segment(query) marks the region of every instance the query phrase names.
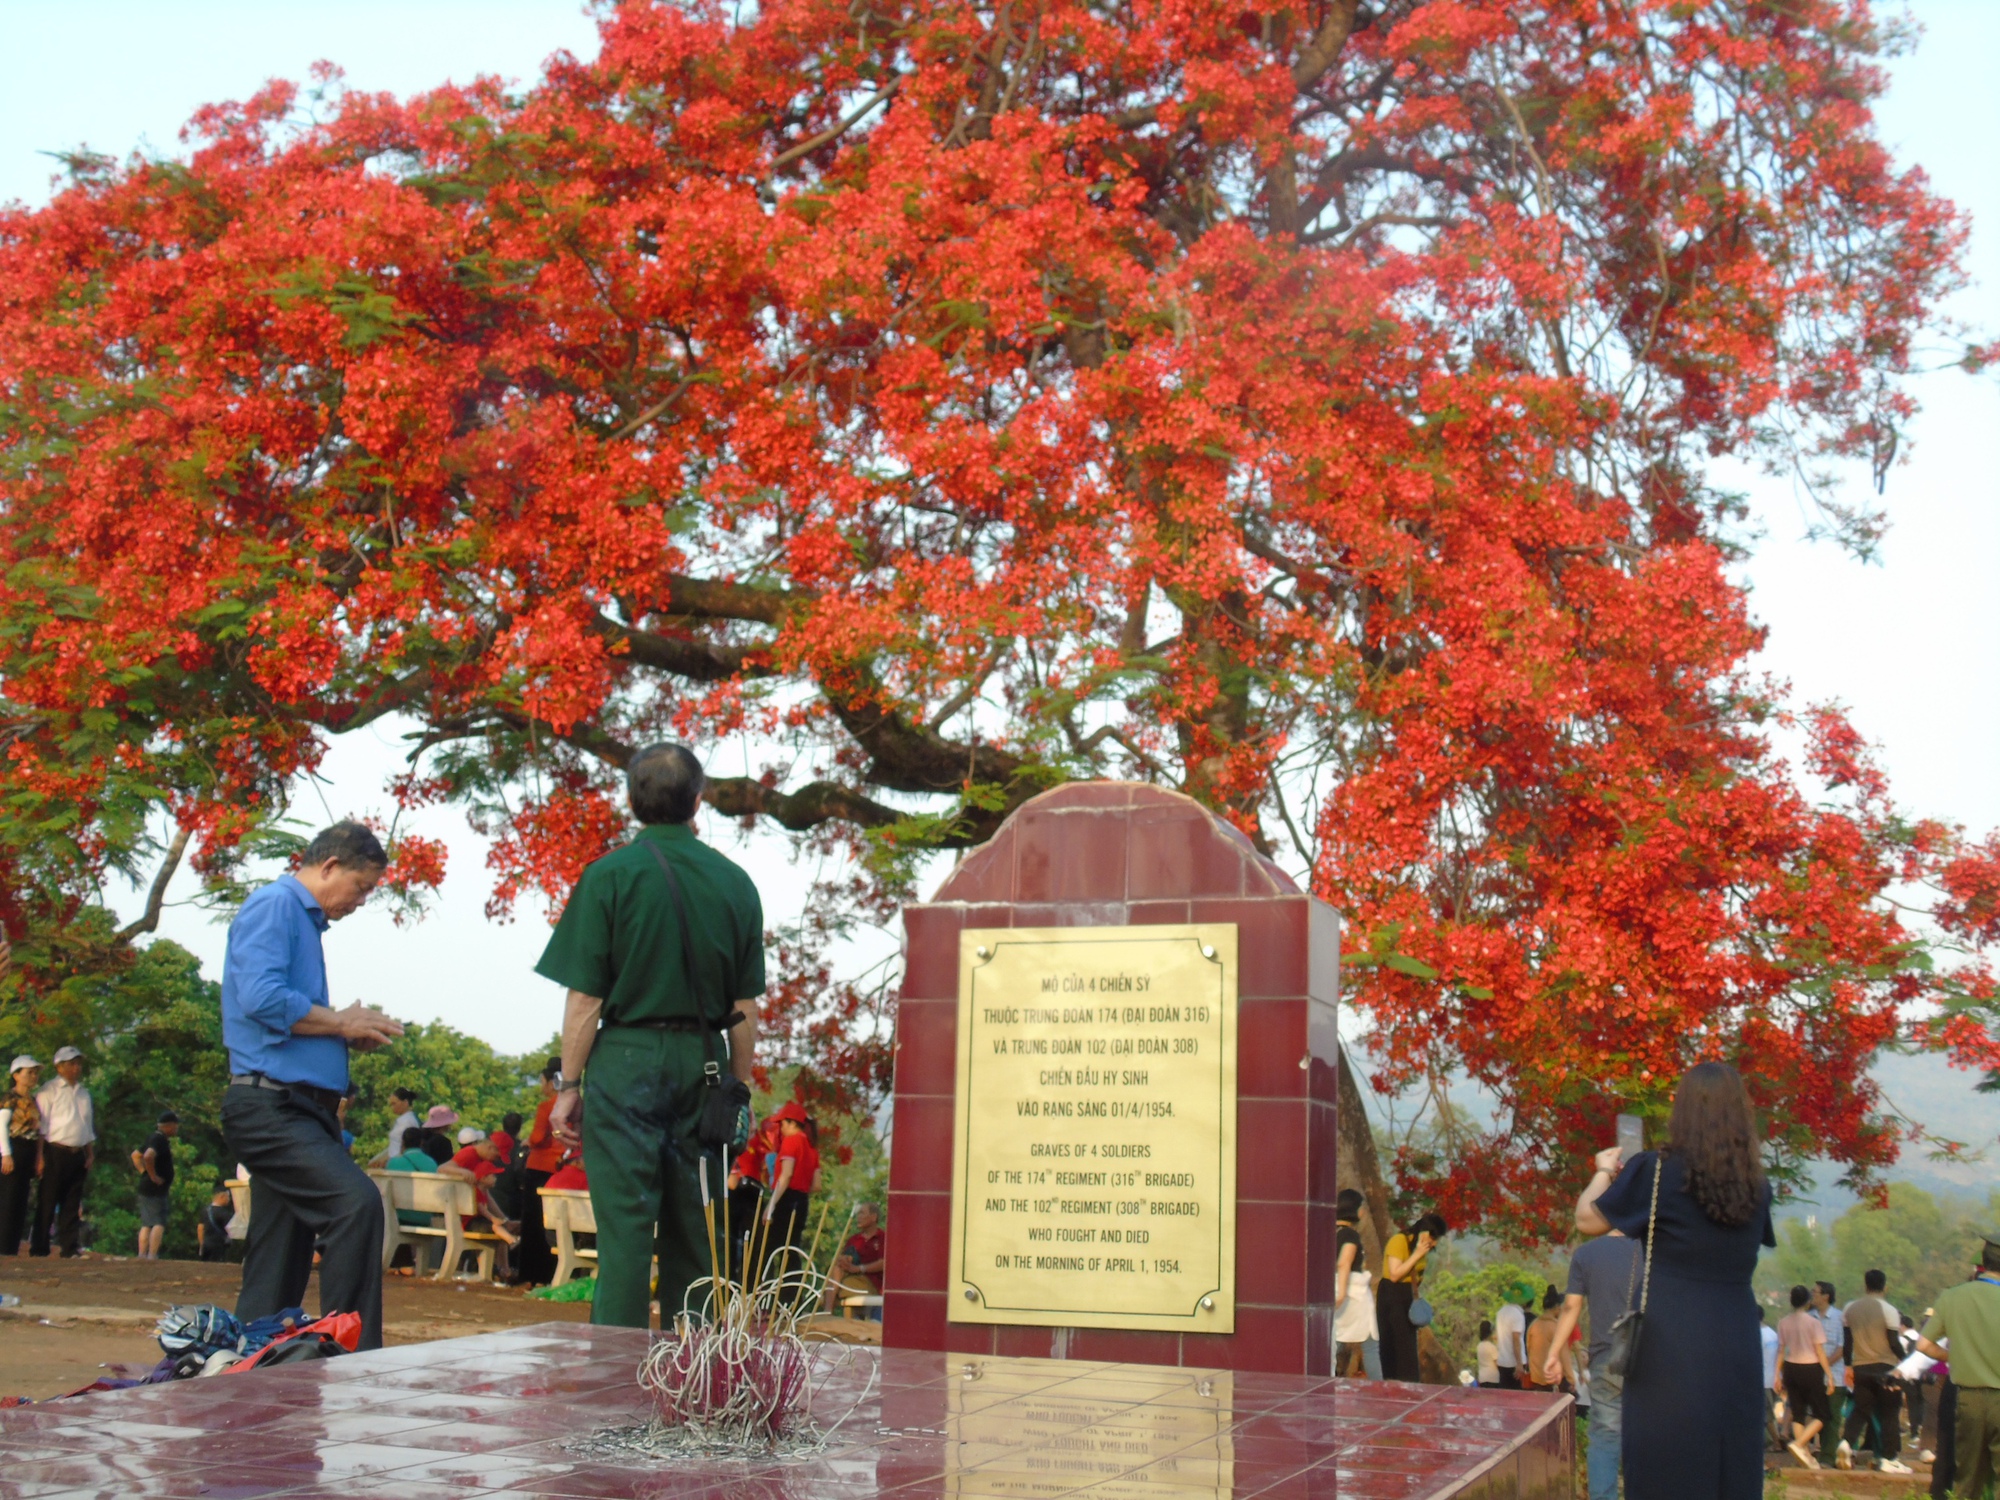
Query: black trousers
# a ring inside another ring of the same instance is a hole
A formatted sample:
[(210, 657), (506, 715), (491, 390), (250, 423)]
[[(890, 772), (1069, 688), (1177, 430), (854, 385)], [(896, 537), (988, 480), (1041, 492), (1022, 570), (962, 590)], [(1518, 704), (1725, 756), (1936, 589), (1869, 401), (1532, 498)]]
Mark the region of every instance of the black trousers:
[(89, 1170), (89, 1149), (69, 1147), (50, 1141), (43, 1141), (43, 1163), (30, 1253), (34, 1256), (50, 1255), (52, 1230), (63, 1257), (75, 1257), (80, 1251), (81, 1207)]
[[(773, 1264), (770, 1256), (786, 1246), (803, 1252), (807, 1247), (805, 1226), (810, 1197), (808, 1193), (789, 1188), (777, 1198), (765, 1243), (769, 1246), (762, 1254), (766, 1266), (790, 1283), (801, 1274), (802, 1257), (786, 1255)], [(797, 1285), (788, 1285), (787, 1301), (796, 1302), (798, 1294)]]
[(543, 1216), (543, 1202), (539, 1191), (551, 1179), (552, 1173), (527, 1169), (525, 1173), (525, 1188), (519, 1213), (521, 1240), (517, 1253), (517, 1283), (525, 1285), (549, 1285), (554, 1279), (556, 1261), (550, 1246)]
[(1937, 1433), (1930, 1491), (1932, 1500), (1946, 1500), (1955, 1488), (1956, 1472), (1956, 1437), (1957, 1387), (1948, 1378), (1941, 1382), (1937, 1406)]
[(1810, 1364), (1786, 1361), (1780, 1367), (1790, 1423), (1803, 1427), (1816, 1419), (1821, 1422), (1823, 1430), (1832, 1427), (1832, 1414), (1825, 1372), (1817, 1362)]
[(301, 1092), (234, 1084), (225, 1091), (221, 1112), (224, 1137), (231, 1155), (251, 1173), (250, 1218), (237, 1315), (244, 1322), (302, 1304), (311, 1275), (315, 1241), (321, 1242), (320, 1313), (357, 1312), (363, 1321), (359, 1349), (381, 1348), (383, 1212), (377, 1187), (341, 1146), (338, 1124), (330, 1113)]
[[(1415, 1296), (1414, 1288), (1408, 1283), (1385, 1279), (1377, 1284), (1377, 1316), (1381, 1365), (1384, 1380), (1416, 1382), (1421, 1380), (1417, 1328), (1409, 1319)], [(1507, 1367), (1502, 1366), (1502, 1380), (1504, 1385)]]
[(1879, 1432), (1876, 1451), (1879, 1459), (1896, 1459), (1900, 1449), (1900, 1419), (1902, 1392), (1890, 1364), (1871, 1364), (1852, 1367), (1853, 1383), (1852, 1397), (1842, 1437), (1852, 1447), (1859, 1445), (1872, 1417), (1876, 1420)]
[(722, 1217), (726, 1222), (730, 1244), (728, 1252), (728, 1270), (731, 1275), (740, 1278), (751, 1238), (761, 1214), (763, 1195), (757, 1183), (746, 1178), (726, 1195), (726, 1211)]
[(0, 1254), (16, 1256), (31, 1224), (31, 1207), (36, 1184), (36, 1171), (40, 1158), (40, 1140), (34, 1136), (11, 1140), (14, 1171), (0, 1175)]

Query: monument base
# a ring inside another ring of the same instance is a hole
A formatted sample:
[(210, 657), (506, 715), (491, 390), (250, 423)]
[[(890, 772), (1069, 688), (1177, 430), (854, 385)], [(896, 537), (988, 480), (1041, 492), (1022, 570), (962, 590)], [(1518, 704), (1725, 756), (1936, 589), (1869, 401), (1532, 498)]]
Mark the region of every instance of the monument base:
[(566, 1445), (597, 1430), (644, 1421), (649, 1408), (634, 1379), (646, 1333), (553, 1323), (294, 1366), (102, 1394), (0, 1412), (0, 1474), (9, 1493), (238, 1500), (267, 1496), (429, 1500), (492, 1494), (692, 1500), (837, 1500), (1088, 1496), (1092, 1500), (1297, 1500), (1554, 1499), (1572, 1494), (1574, 1409), (1565, 1397), (1212, 1370), (829, 1347), (829, 1374), (813, 1415), (829, 1433), (821, 1453), (799, 1461), (631, 1465), (580, 1458)]

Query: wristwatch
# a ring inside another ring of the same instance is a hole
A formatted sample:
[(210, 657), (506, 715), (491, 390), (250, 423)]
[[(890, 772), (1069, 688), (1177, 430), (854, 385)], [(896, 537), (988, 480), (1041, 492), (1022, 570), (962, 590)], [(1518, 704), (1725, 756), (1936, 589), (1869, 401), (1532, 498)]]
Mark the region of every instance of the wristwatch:
[(557, 1094), (580, 1089), (581, 1079), (565, 1079), (557, 1082), (556, 1089)]

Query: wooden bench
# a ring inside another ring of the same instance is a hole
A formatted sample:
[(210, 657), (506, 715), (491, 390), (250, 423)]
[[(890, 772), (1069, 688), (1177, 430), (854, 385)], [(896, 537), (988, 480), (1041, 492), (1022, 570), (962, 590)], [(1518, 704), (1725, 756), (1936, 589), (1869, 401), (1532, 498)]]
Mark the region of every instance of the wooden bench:
[[(456, 1276), (462, 1257), (469, 1252), (478, 1255), (478, 1277), (485, 1282), (493, 1278), (497, 1249), (506, 1242), (491, 1232), (464, 1229), (463, 1216), (478, 1214), (478, 1195), (473, 1182), (430, 1174), (380, 1170), (368, 1172), (382, 1194), (385, 1224), (382, 1266), (387, 1270), (401, 1244), (410, 1243), (418, 1274), (425, 1274), (427, 1254), (434, 1248), (442, 1251), (433, 1279), (444, 1281)], [(400, 1223), (398, 1210), (423, 1212), (442, 1222), (427, 1227)]]
[(538, 1190), (541, 1199), (544, 1226), (556, 1234), (557, 1266), (551, 1286), (558, 1287), (566, 1285), (582, 1265), (596, 1266), (598, 1255), (594, 1248), (580, 1248), (575, 1241), (579, 1234), (596, 1234), (594, 1210), (588, 1190), (542, 1188)]

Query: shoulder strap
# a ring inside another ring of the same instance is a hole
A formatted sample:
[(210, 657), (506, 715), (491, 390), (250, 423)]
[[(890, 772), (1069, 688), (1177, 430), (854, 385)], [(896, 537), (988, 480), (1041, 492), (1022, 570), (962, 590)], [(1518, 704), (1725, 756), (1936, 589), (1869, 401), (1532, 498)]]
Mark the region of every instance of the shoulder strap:
[(1644, 1262), (1644, 1277), (1639, 1308), (1642, 1314), (1646, 1309), (1650, 1286), (1650, 1271), (1656, 1232), (1656, 1221), (1660, 1179), (1663, 1172), (1663, 1160), (1656, 1151), (1655, 1157)]
[(697, 977), (697, 968), (694, 959), (691, 929), (680, 884), (671, 864), (657, 845), (642, 835), (640, 841), (652, 856), (664, 875), (677, 918), (684, 982), (695, 1003), (698, 1018), (708, 1030), (720, 1029), (723, 1025), (707, 1005)]

